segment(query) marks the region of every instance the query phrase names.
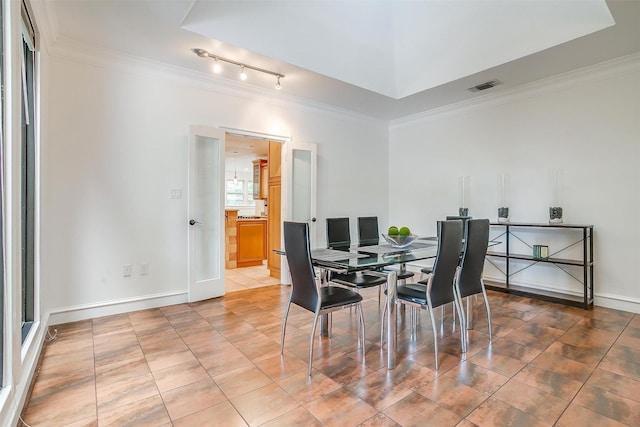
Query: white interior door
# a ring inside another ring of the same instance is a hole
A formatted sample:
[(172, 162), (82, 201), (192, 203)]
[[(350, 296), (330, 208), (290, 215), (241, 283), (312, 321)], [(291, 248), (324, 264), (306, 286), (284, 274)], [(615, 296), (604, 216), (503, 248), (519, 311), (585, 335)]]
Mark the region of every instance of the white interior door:
[(224, 212), (224, 172), (225, 132), (218, 129), (192, 125), (190, 129), (189, 144), (189, 153), (188, 228), (188, 281), (189, 285), (188, 298), (190, 302), (221, 296), (225, 293), (224, 280), (225, 235)]
[[(295, 143), (289, 140), (285, 145), (283, 152), (283, 161), (286, 173), (286, 184), (282, 187), (287, 193), (283, 199), (287, 201), (283, 214), (285, 220), (308, 223), (310, 228), (310, 240), (312, 249), (316, 246), (316, 199), (317, 189), (316, 185), (317, 177), (317, 145), (312, 143)], [(281, 283), (289, 283), (288, 270), (285, 263), (285, 257), (282, 257), (283, 261)]]

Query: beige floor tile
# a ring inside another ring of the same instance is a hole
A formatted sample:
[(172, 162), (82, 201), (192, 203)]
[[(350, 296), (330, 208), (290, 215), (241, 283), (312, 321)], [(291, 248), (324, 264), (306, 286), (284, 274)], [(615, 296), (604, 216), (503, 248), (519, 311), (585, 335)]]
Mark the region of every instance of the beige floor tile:
[[(325, 426), (355, 426), (367, 420), (376, 414), (377, 410), (341, 387), (340, 389), (325, 395), (305, 405), (305, 409), (307, 410)], [(341, 408), (339, 411), (335, 408)]]
[(151, 374), (148, 374), (129, 379), (125, 381), (101, 385), (97, 385), (96, 390), (98, 409), (98, 417), (102, 419), (102, 413), (107, 413), (118, 407), (140, 401), (147, 398), (159, 396), (158, 390), (154, 380)]
[(23, 418), (26, 423), (32, 426), (37, 426), (41, 425), (46, 426), (64, 425), (72, 423), (95, 419), (96, 415), (96, 397), (95, 393), (80, 392), (76, 393), (63, 394), (58, 399), (48, 399), (44, 400), (39, 404), (29, 404)]
[(417, 393), (411, 393), (411, 394), (382, 412), (394, 421), (403, 426), (422, 426), (429, 424), (436, 426), (455, 426), (462, 418), (450, 411), (440, 406), (431, 400)]
[(231, 399), (231, 402), (246, 422), (251, 426), (256, 426), (272, 420), (293, 410), (301, 406), (297, 402), (282, 389), (278, 384), (273, 383)]
[(173, 427), (192, 427), (196, 426), (201, 427), (217, 427), (221, 425), (221, 420), (224, 420), (224, 427), (246, 427), (248, 425), (233, 406), (230, 402), (226, 401), (214, 406), (173, 421)]
[(510, 380), (494, 394), (494, 397), (526, 413), (542, 420), (550, 424), (555, 423), (568, 405), (571, 399), (564, 399), (515, 380)]
[(208, 374), (197, 360), (193, 360), (188, 362), (172, 366), (159, 370), (153, 372), (153, 376), (157, 385), (158, 389), (161, 393), (193, 383), (197, 382), (202, 379), (208, 377)]
[(231, 399), (241, 395), (260, 388), (266, 385), (273, 383), (273, 381), (258, 368), (254, 364), (252, 366), (241, 368), (218, 375), (213, 378), (216, 383), (223, 391), (227, 397)]
[(478, 426), (518, 426), (541, 427), (550, 425), (544, 421), (506, 403), (494, 398), (489, 398), (471, 413), (466, 419)]
[(472, 387), (466, 385), (447, 375), (436, 378), (431, 382), (418, 390), (418, 393), (457, 415), (457, 416), (463, 419), (490, 396), (486, 394)]
[(111, 409), (99, 413), (98, 421), (100, 426), (112, 426), (117, 427), (133, 425), (146, 426), (162, 426), (171, 422), (166, 409), (160, 396), (156, 395)]
[(227, 399), (211, 378), (206, 378), (199, 381), (161, 393), (165, 405), (172, 420), (176, 420), (227, 401)]

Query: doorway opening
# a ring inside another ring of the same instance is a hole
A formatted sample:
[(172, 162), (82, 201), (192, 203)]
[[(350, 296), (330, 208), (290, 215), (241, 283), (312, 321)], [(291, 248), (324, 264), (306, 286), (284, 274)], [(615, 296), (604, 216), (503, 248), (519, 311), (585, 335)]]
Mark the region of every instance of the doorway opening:
[(274, 248), (279, 248), (280, 236), (280, 201), (281, 183), (279, 177), (282, 141), (266, 136), (234, 131), (226, 131), (225, 142), (225, 292), (230, 292), (272, 285), (280, 283), (280, 260), (275, 258)]

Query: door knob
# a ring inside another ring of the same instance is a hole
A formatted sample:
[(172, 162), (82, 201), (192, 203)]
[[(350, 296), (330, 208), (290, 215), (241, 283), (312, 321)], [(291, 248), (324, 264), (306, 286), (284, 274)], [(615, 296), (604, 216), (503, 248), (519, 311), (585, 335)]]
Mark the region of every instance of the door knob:
[(311, 219), (312, 222), (316, 222), (316, 218), (314, 217), (312, 218)]
[(189, 219), (189, 224), (191, 225), (200, 224), (200, 222), (193, 219), (191, 219), (190, 221)]

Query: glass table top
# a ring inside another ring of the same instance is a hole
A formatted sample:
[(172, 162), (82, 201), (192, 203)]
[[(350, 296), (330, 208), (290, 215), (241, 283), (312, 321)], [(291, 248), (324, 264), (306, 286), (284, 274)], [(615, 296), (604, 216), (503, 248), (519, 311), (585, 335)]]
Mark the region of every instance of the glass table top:
[(331, 268), (352, 271), (375, 269), (396, 264), (403, 264), (418, 260), (422, 260), (435, 257), (437, 253), (437, 241), (429, 238), (417, 239), (413, 244), (405, 248), (395, 248), (388, 244), (381, 244), (372, 246), (352, 247), (348, 250), (322, 249), (318, 249), (312, 250), (311, 254), (314, 264)]

